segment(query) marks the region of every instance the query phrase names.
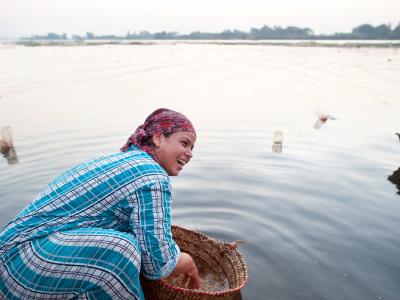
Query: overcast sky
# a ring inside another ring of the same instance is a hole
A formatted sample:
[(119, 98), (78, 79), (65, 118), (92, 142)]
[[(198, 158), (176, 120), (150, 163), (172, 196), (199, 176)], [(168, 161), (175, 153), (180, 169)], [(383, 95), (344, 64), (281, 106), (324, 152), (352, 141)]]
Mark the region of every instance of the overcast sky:
[(366, 23), (376, 26), (383, 23), (397, 26), (400, 21), (400, 0), (273, 0), (139, 0), (0, 0), (0, 37), (6, 37), (11, 38), (36, 34), (45, 34), (49, 32), (73, 34), (84, 34), (88, 31), (98, 34), (109, 34), (124, 35), (128, 31), (137, 31), (148, 30), (152, 32), (165, 30), (186, 33), (197, 30), (211, 32), (219, 32), (225, 29), (236, 29), (248, 31), (252, 27), (258, 28), (264, 25), (273, 26), (288, 26), (309, 27), (316, 33), (350, 32), (353, 27)]

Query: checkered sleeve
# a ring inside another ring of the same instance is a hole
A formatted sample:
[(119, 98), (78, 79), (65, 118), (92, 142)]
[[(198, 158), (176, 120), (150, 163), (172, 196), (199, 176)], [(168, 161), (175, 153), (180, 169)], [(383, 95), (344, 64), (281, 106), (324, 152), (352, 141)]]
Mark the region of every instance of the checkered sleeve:
[(131, 228), (138, 239), (141, 249), (141, 271), (146, 278), (153, 279), (159, 279), (168, 276), (175, 268), (181, 251), (172, 238), (171, 229), (171, 197), (170, 182), (168, 176), (160, 176), (155, 180), (151, 180), (151, 182), (135, 192), (136, 196), (137, 205), (134, 206), (133, 213), (131, 220)]

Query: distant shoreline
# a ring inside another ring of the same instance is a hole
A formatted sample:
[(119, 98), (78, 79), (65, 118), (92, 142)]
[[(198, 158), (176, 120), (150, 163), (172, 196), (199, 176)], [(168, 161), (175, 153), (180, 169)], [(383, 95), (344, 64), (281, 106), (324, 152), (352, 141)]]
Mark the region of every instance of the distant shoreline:
[(29, 47), (46, 46), (90, 46), (113, 45), (141, 45), (145, 46), (154, 45), (183, 45), (187, 44), (196, 45), (228, 45), (263, 46), (281, 46), (304, 47), (329, 47), (352, 48), (400, 48), (400, 40), (340, 40), (336, 39), (328, 40), (248, 40), (134, 40), (128, 39), (130, 40), (81, 40), (77, 41), (73, 40), (45, 40), (9, 41), (5, 41), (1, 44), (16, 45), (20, 45)]

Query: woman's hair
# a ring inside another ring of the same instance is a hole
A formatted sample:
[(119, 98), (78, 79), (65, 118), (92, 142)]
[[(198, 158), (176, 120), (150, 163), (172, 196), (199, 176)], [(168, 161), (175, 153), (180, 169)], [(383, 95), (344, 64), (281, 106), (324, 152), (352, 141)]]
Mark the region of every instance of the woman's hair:
[(181, 113), (171, 110), (163, 108), (160, 108), (151, 113), (146, 119), (144, 123), (137, 128), (120, 150), (124, 152), (134, 145), (144, 151), (148, 152), (154, 158), (153, 146), (154, 148), (152, 137), (156, 134), (162, 134), (166, 137), (169, 137), (172, 133), (179, 132), (191, 132), (196, 135), (195, 129), (189, 119)]

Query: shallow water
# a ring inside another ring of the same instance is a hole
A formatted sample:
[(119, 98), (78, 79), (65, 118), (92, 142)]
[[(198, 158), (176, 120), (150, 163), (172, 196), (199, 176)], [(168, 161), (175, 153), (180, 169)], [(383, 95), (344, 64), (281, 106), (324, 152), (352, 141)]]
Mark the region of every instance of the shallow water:
[[(200, 286), (199, 290), (204, 291), (211, 292), (215, 292), (226, 291), (230, 289), (229, 280), (225, 274), (221, 274), (214, 270), (213, 266), (196, 257), (193, 257), (199, 273), (200, 277)], [(170, 276), (164, 279), (168, 283), (183, 288), (190, 289), (191, 282), (189, 277), (184, 275), (185, 274), (181, 274), (177, 276)]]
[[(242, 293), (243, 299), (275, 300), (308, 299), (400, 299), (400, 198), (398, 187), (387, 179), (400, 167), (400, 142), (395, 133), (400, 131), (400, 49), (356, 48), (285, 47), (281, 46), (160, 44), (156, 45), (114, 45), (71, 47), (42, 47), (0, 46), (0, 126), (11, 125), (19, 163), (10, 165), (0, 156), (0, 227), (4, 225), (32, 200), (45, 184), (65, 169), (92, 156), (116, 151), (147, 114), (158, 107), (168, 107), (182, 112), (191, 118), (199, 133), (193, 160), (178, 177), (172, 179), (174, 190), (173, 216), (175, 224), (200, 230), (208, 235), (228, 241), (246, 240), (239, 248), (248, 264), (250, 280)], [(316, 110), (331, 114), (336, 120), (329, 119), (316, 130), (313, 125), (318, 121)], [(273, 151), (273, 136), (276, 131), (282, 131), (282, 151)]]

